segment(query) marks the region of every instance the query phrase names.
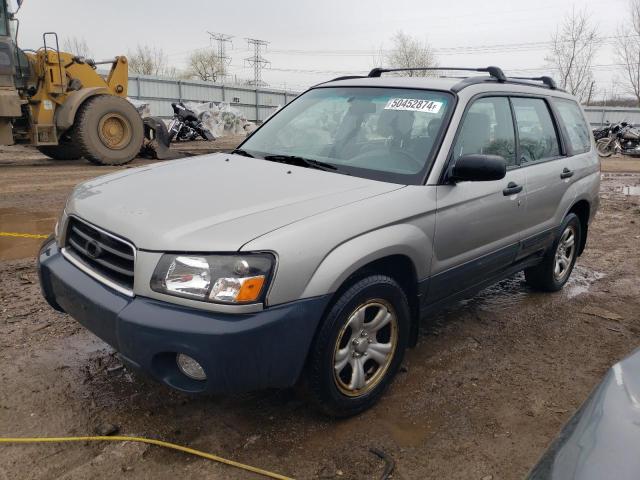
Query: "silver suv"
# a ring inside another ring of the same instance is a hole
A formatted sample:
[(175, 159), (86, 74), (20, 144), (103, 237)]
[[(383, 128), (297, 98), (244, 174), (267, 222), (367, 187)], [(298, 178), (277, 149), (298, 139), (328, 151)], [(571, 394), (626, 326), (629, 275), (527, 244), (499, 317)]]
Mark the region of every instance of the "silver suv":
[(309, 89), (268, 120), (233, 153), (208, 155), (118, 172), (83, 183), (70, 195), (53, 239), (44, 244), (38, 259), (43, 293), (53, 308), (66, 312), (119, 351), (124, 361), (174, 388), (187, 392), (230, 392), (305, 384), (322, 411), (338, 416), (354, 415), (376, 402), (395, 376), (408, 346), (416, 343), (419, 322), (450, 301), (471, 295), (488, 285), (524, 269), (526, 281), (538, 290), (557, 291), (567, 282), (576, 260), (585, 247), (588, 226), (598, 208), (599, 162), (581, 107), (572, 96), (557, 88), (550, 78), (508, 79), (498, 67), (475, 69), (469, 78), (382, 76), (391, 70), (374, 69), (368, 76), (340, 78)]

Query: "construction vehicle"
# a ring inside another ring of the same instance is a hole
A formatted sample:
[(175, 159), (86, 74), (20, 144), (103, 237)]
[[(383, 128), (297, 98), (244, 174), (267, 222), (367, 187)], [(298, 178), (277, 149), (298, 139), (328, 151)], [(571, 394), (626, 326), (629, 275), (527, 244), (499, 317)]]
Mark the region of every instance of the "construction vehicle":
[[(77, 159), (83, 157), (93, 163), (101, 165), (122, 165), (132, 160), (139, 153), (144, 137), (143, 122), (135, 108), (127, 99), (128, 65), (126, 57), (120, 56), (108, 61), (98, 62), (60, 51), (57, 33), (49, 32), (43, 34), (43, 46), (37, 50), (21, 50), (17, 44), (17, 21), (9, 9), (8, 0), (0, 0), (0, 145), (10, 145), (16, 143), (33, 145), (46, 155), (54, 159)], [(109, 73), (104, 78), (97, 71), (97, 65), (111, 64)], [(15, 24), (15, 37), (10, 33)], [(23, 1), (18, 0), (18, 10)]]

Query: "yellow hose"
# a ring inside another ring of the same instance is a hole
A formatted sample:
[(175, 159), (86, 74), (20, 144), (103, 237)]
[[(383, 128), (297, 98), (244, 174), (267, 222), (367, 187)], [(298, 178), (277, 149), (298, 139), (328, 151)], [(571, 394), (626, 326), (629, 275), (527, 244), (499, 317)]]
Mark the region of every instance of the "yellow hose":
[(49, 237), (49, 235), (39, 234), (20, 233), (18, 232), (0, 232), (0, 237), (9, 237), (24, 238), (41, 239), (45, 239)]
[(81, 442), (90, 441), (109, 441), (116, 442), (125, 441), (145, 443), (179, 451), (248, 471), (270, 478), (281, 480), (293, 480), (292, 478), (221, 457), (201, 451), (171, 443), (158, 440), (141, 437), (125, 436), (82, 436), (78, 437), (38, 437), (0, 438), (0, 444), (8, 444), (13, 443), (20, 444), (43, 443)]

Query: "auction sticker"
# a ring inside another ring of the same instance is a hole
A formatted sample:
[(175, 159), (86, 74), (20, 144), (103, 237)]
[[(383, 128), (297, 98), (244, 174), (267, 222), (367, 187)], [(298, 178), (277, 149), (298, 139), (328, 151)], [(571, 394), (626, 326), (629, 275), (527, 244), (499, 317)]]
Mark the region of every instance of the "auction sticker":
[(439, 112), (444, 102), (439, 102), (430, 100), (403, 98), (391, 98), (383, 109), (388, 110), (398, 110), (431, 113), (435, 114)]

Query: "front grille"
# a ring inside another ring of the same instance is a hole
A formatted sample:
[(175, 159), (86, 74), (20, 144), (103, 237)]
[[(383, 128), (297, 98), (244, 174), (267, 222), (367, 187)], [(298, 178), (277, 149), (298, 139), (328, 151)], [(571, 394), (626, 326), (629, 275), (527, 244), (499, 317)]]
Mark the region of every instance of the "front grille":
[(75, 218), (71, 217), (69, 221), (66, 239), (66, 247), (71, 253), (94, 272), (117, 284), (130, 290), (133, 289), (135, 251), (131, 244)]

